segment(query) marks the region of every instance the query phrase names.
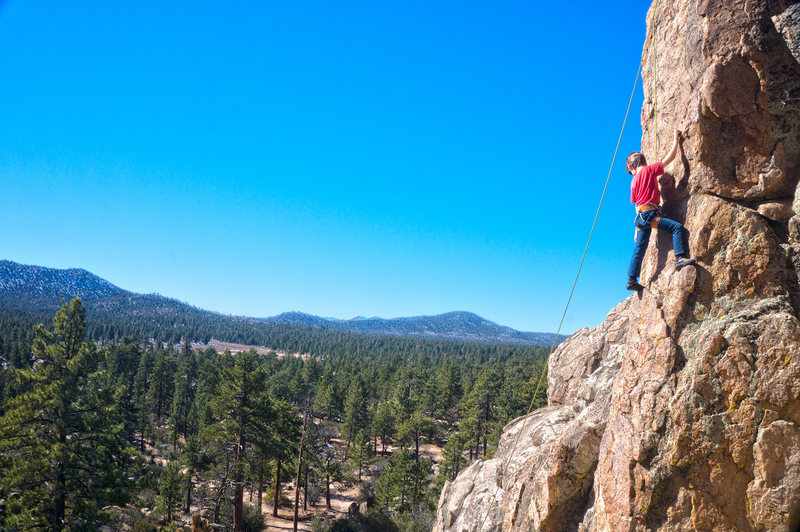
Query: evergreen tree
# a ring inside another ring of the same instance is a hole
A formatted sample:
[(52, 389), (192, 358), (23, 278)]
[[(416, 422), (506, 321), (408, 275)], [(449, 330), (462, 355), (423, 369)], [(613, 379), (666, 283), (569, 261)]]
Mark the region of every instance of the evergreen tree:
[(231, 455), (234, 496), (233, 503), (233, 527), (237, 532), (243, 529), (243, 497), (245, 469), (253, 446), (265, 451), (274, 446), (275, 441), (272, 423), (277, 418), (272, 403), (265, 393), (266, 374), (255, 351), (250, 350), (237, 354), (233, 368), (224, 370), (218, 394), (214, 401), (214, 410), (219, 420), (217, 437), (224, 440)]
[(385, 454), (387, 446), (391, 444), (396, 432), (396, 422), (394, 412), (394, 408), (391, 402), (387, 401), (383, 401), (379, 406), (373, 421), (373, 427), (375, 434), (381, 439), (382, 451)]
[(0, 455), (3, 463), (0, 469), (0, 499), (6, 500), (5, 526), (10, 529), (95, 529), (104, 505), (125, 503), (124, 477), (130, 450), (126, 448), (123, 426), (116, 411), (115, 390), (104, 370), (98, 370), (103, 354), (85, 341), (85, 311), (79, 299), (75, 298), (60, 309), (53, 318), (53, 333), (37, 325), (33, 351), (36, 362), (30, 369), (15, 370), (17, 377), (29, 385), (29, 390), (8, 401), (6, 412), (0, 420)]
[(201, 448), (196, 437), (192, 435), (187, 441), (185, 449), (181, 457), (181, 464), (185, 467), (186, 495), (184, 508), (184, 512), (189, 514), (191, 510), (193, 486), (194, 487), (193, 477), (197, 474), (204, 470), (207, 465), (206, 461), (207, 457)]
[(156, 425), (160, 424), (165, 414), (167, 414), (172, 401), (174, 389), (174, 376), (175, 370), (173, 357), (169, 352), (162, 349), (158, 349), (156, 355), (156, 359), (150, 382), (148, 393), (148, 402), (152, 408), (152, 412)]
[(186, 439), (197, 431), (196, 408), (194, 402), (197, 383), (197, 362), (193, 351), (184, 347), (183, 359), (175, 375), (173, 399), (170, 420), (170, 429), (172, 436), (173, 449), (177, 448), (179, 437)]
[(483, 456), (487, 454), (488, 436), (492, 429), (497, 426), (493, 424), (497, 418), (498, 399), (502, 378), (497, 369), (491, 366), (487, 366), (481, 370), (468, 399), (468, 417), (474, 418), (477, 423), (477, 430), (475, 434), (476, 454), (481, 443), (483, 444)]
[(408, 481), (410, 469), (413, 459), (407, 449), (403, 448), (392, 453), (382, 474), (376, 482), (376, 499), (379, 504), (391, 509), (393, 508), (404, 509), (406, 505), (408, 490)]
[(434, 419), (421, 410), (416, 410), (407, 419), (402, 422), (398, 430), (398, 435), (400, 439), (414, 445), (415, 454), (415, 458), (419, 459), (419, 451), (421, 440), (424, 436), (431, 442), (436, 432), (436, 425)]
[(273, 441), (269, 447), (259, 449), (264, 455), (273, 459), (275, 463), (274, 473), (273, 516), (277, 516), (281, 490), (281, 485), (287, 463), (296, 455), (297, 447), (300, 437), (300, 421), (296, 412), (289, 404), (281, 400), (273, 400), (273, 406), (275, 414), (274, 422), (271, 427), (272, 431)]
[(354, 467), (357, 472), (356, 477), (359, 483), (362, 481), (362, 472), (365, 461), (367, 459), (368, 449), (368, 439), (366, 434), (363, 430), (359, 430), (356, 435), (353, 442), (352, 457)]
[(135, 420), (136, 430), (141, 434), (140, 443), (140, 451), (144, 451), (145, 439), (150, 432), (152, 427), (150, 413), (151, 408), (148, 401), (149, 397), (148, 391), (150, 387), (150, 377), (154, 364), (154, 353), (150, 350), (146, 350), (140, 358), (133, 386), (133, 400), (135, 408)]
[(322, 366), (316, 358), (311, 357), (304, 362), (302, 369), (302, 374), (303, 388), (308, 394), (316, 395), (316, 389), (320, 382), (323, 370)]
[(163, 471), (159, 483), (158, 508), (165, 517), (165, 523), (171, 523), (175, 510), (180, 506), (181, 488), (183, 480), (180, 470), (180, 466), (178, 460), (170, 460)]
[(260, 514), (263, 512), (263, 500), (264, 490), (267, 480), (273, 477), (273, 465), (270, 458), (264, 453), (257, 449), (255, 455), (251, 461), (250, 466), (250, 471), (256, 486), (257, 493), (256, 498), (256, 508)]
[(481, 424), (478, 419), (478, 410), (474, 403), (467, 403), (464, 407), (464, 411), (459, 426), (458, 435), (462, 437), (467, 447), (470, 463), (473, 459), (478, 457), (479, 450), (476, 443), (473, 447), (473, 442), (479, 442), (481, 434)]
[(139, 345), (129, 337), (124, 337), (120, 343), (105, 345), (103, 356), (106, 361), (105, 366), (108, 377), (118, 390), (117, 395), (118, 410), (125, 427), (125, 435), (127, 440), (133, 440), (139, 428), (138, 420), (139, 408), (135, 396), (135, 378), (142, 353)]
[(403, 448), (392, 454), (383, 473), (376, 483), (376, 498), (379, 504), (399, 512), (408, 512), (428, 505), (430, 481), (433, 469), (431, 461), (427, 459), (415, 459), (412, 453), (407, 449)]
[(366, 396), (364, 384), (360, 378), (355, 378), (350, 385), (345, 403), (345, 414), (343, 426), (343, 430), (347, 440), (347, 448), (348, 450), (359, 430), (369, 430), (368, 407), (368, 400)]
[(129, 391), (132, 392), (132, 388), (142, 351), (139, 345), (130, 337), (126, 335), (119, 343), (109, 344), (106, 367), (110, 378), (120, 382), (131, 388)]
[(409, 484), (408, 497), (409, 503), (412, 509), (416, 509), (424, 507), (429, 504), (430, 487), (433, 470), (431, 459), (421, 459), (418, 457), (411, 465), (409, 473)]
[(198, 373), (194, 404), (195, 414), (194, 418), (198, 426), (198, 431), (215, 422), (212, 407), (213, 399), (216, 397), (221, 375), (220, 368), (233, 365), (233, 356), (221, 355), (214, 349), (210, 347), (197, 356)]
[(460, 367), (453, 360), (446, 360), (439, 371), (437, 377), (437, 393), (438, 401), (436, 410), (441, 413), (443, 420), (451, 427), (455, 424), (457, 413), (456, 408), (461, 398), (463, 392), (462, 385), (462, 375)]
[(337, 379), (332, 368), (328, 367), (324, 372), (317, 388), (316, 395), (315, 410), (319, 411), (324, 416), (332, 420), (337, 420), (341, 418), (344, 401), (342, 397), (342, 393), (339, 379)]
[(442, 460), (439, 466), (439, 475), (437, 479), (439, 486), (442, 486), (446, 480), (453, 481), (460, 471), (463, 460), (463, 454), (470, 442), (467, 433), (457, 432), (446, 443), (442, 451)]

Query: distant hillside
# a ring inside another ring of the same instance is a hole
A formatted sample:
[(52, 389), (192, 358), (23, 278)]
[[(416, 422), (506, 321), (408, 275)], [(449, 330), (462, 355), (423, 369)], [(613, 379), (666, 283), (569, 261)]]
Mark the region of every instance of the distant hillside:
[(4, 297), (19, 300), (53, 300), (58, 301), (76, 296), (84, 300), (93, 300), (116, 297), (130, 293), (83, 269), (56, 269), (37, 266), (23, 265), (3, 259), (0, 263), (0, 295)]
[[(369, 318), (360, 317), (347, 320), (320, 317), (298, 312), (290, 312), (264, 319), (267, 322), (326, 327), (334, 329), (371, 334), (401, 336), (489, 343), (507, 343), (551, 346), (555, 335), (551, 333), (523, 332), (499, 325), (470, 312), (457, 311), (438, 315), (387, 319), (377, 317)], [(566, 336), (560, 335), (559, 342), (565, 340)]]
[(501, 326), (468, 312), (452, 312), (440, 315), (390, 319), (374, 318), (358, 318), (347, 320), (324, 318), (296, 312), (285, 313), (271, 318), (254, 318), (225, 315), (197, 308), (177, 300), (154, 294), (139, 294), (127, 291), (83, 269), (59, 269), (24, 265), (3, 259), (0, 263), (0, 309), (48, 319), (63, 301), (78, 296), (85, 302), (89, 313), (91, 337), (97, 339), (118, 337), (123, 334), (138, 337), (150, 337), (168, 341), (178, 341), (183, 337), (207, 343), (211, 339), (257, 345), (268, 345), (268, 338), (289, 328), (315, 328), (366, 334), (494, 344), (551, 345), (555, 335), (548, 333), (528, 333)]

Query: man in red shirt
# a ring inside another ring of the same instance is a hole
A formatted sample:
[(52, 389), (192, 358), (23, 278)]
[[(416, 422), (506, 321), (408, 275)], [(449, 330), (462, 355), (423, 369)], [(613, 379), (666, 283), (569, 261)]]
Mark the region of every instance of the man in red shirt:
[(680, 134), (675, 131), (673, 144), (669, 153), (663, 161), (648, 166), (644, 155), (640, 152), (632, 152), (627, 158), (626, 167), (629, 174), (634, 175), (631, 185), (631, 200), (636, 206), (636, 215), (634, 222), (636, 229), (635, 246), (628, 273), (629, 278), (627, 284), (627, 290), (639, 291), (644, 288), (638, 281), (642, 261), (648, 245), (652, 228), (670, 231), (673, 237), (673, 248), (676, 258), (675, 266), (678, 270), (696, 261), (689, 258), (684, 241), (684, 230), (682, 224), (660, 216), (660, 195), (658, 177), (664, 173), (664, 166), (670, 163), (675, 157), (677, 153)]

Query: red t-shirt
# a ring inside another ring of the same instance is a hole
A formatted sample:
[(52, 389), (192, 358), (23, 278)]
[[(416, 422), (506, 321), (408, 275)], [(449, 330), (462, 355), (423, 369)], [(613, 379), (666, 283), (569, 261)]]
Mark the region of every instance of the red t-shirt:
[(642, 168), (633, 178), (631, 184), (631, 201), (637, 206), (643, 205), (647, 203), (653, 203), (657, 205), (660, 203), (660, 196), (657, 177), (664, 173), (663, 162), (659, 162)]

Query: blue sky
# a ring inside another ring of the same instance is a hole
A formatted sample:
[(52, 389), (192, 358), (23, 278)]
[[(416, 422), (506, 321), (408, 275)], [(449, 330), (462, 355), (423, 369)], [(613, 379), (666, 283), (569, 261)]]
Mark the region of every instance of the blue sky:
[[(128, 290), (159, 293), (224, 313), (264, 316), (295, 310), (331, 317), (422, 315), (463, 309), (521, 330), (556, 331), (606, 178), (642, 49), (648, 3), (430, 2), (147, 2), (49, 2), (6, 0), (0, 6), (0, 178), (4, 194), (0, 212), (1, 258), (49, 267), (83, 267)], [(563, 332), (596, 325), (625, 296), (625, 273), (632, 249), (629, 179), (619, 159)], [(622, 157), (639, 147), (642, 96), (639, 88), (621, 149)]]

